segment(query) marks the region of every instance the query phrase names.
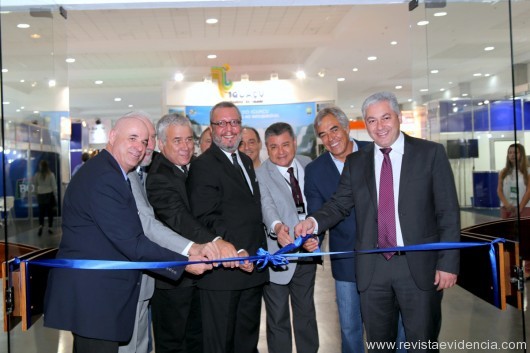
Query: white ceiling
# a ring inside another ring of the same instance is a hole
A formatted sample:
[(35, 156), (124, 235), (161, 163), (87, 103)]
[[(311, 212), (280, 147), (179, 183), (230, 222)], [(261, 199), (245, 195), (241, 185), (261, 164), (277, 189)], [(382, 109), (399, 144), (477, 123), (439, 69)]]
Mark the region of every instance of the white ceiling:
[[(2, 66), (10, 70), (2, 75), (5, 89), (4, 100), (10, 99), (10, 104), (3, 107), (8, 114), (23, 117), (33, 110), (32, 102), (39, 102), (37, 96), (44, 97), (44, 81), (57, 72), (58, 87), (66, 80), (69, 87), (71, 116), (78, 118), (116, 117), (132, 109), (144, 110), (158, 117), (161, 113), (163, 82), (171, 80), (177, 71), (183, 72), (186, 81), (202, 81), (212, 66), (230, 65), (229, 80), (238, 81), (242, 74), (248, 74), (251, 80), (267, 80), (274, 71), (283, 79), (294, 78), (294, 72), (301, 68), (312, 78), (323, 69), (327, 75), (320, 80), (331, 80), (338, 85), (338, 104), (352, 116), (360, 115), (359, 107), (365, 97), (378, 90), (390, 90), (396, 92), (401, 103), (422, 98), (420, 88), (429, 88), (429, 94), (462, 87), (462, 82), (470, 82), (477, 71), (494, 75), (509, 68), (510, 56), (507, 1), (470, 2), (451, 2), (444, 8), (427, 9), (422, 5), (410, 13), (407, 1), (327, 1), (327, 5), (319, 5), (322, 1), (246, 1), (226, 0), (146, 3), (98, 6), (89, 4), (66, 6), (68, 13), (66, 22), (55, 11), (53, 18), (29, 16), (26, 10), (2, 15)], [(513, 15), (514, 56), (516, 64), (530, 62), (530, 1), (514, 1), (512, 7)], [(76, 63), (68, 64), (52, 59), (57, 56), (76, 58)], [(21, 30), (15, 27), (19, 22), (29, 22), (30, 29)], [(420, 28), (415, 23), (423, 18), (429, 20), (431, 24)], [(209, 26), (204, 20), (212, 17), (219, 18), (219, 23)], [(509, 86), (496, 90), (496, 94), (509, 94)], [(41, 32), (41, 39), (29, 39), (29, 34)], [(447, 11), (447, 16), (434, 18), (434, 12)], [(217, 60), (206, 59), (207, 54), (217, 54)], [(495, 51), (485, 52), (483, 48), (492, 45)], [(371, 55), (379, 57), (375, 62), (366, 60)], [(429, 74), (432, 68), (439, 69), (439, 74)], [(105, 81), (102, 85), (94, 85), (95, 80)], [(346, 78), (344, 82), (335, 82), (340, 77)], [(123, 98), (121, 102), (114, 102), (115, 97)], [(25, 106), (21, 112), (14, 112), (21, 106)], [(396, 84), (404, 88), (395, 90)]]

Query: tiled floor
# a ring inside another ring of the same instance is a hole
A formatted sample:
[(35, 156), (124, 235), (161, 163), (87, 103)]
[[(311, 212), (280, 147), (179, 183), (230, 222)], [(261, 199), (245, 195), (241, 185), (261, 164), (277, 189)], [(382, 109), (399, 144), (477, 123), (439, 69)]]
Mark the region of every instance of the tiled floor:
[[(496, 345), (500, 346), (504, 342), (514, 342), (522, 341), (522, 313), (511, 306), (506, 311), (501, 311), (457, 286), (444, 292), (443, 311), (443, 322), (439, 341), (458, 346), (444, 351), (450, 352), (523, 352), (523, 349), (494, 349)], [(338, 318), (334, 295), (334, 286), (329, 263), (325, 261), (324, 265), (318, 269), (315, 299), (317, 310), (317, 318), (319, 323), (320, 353), (340, 353), (340, 334), (338, 328)], [(8, 352), (8, 343), (12, 353), (54, 353), (71, 352), (71, 335), (67, 332), (62, 332), (42, 327), (42, 319), (28, 332), (22, 332), (19, 326), (13, 329), (9, 338), (6, 333), (0, 334), (0, 352)], [(54, 235), (44, 234), (40, 239), (36, 234), (36, 227), (17, 225), (18, 235), (9, 237), (10, 241), (35, 245), (42, 247), (55, 247), (60, 239), (60, 231), (57, 227)], [(494, 219), (488, 215), (462, 211), (462, 227), (484, 222)], [(259, 348), (260, 353), (267, 352), (265, 333), (265, 318), (263, 309)], [(475, 349), (459, 349), (465, 344), (473, 344)], [(527, 317), (526, 322), (527, 327), (530, 322)]]

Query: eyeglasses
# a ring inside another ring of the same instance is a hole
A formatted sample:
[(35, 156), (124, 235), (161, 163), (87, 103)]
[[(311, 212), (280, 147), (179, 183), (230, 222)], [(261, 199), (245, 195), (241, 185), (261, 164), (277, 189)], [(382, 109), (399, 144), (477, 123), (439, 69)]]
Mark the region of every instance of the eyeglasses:
[(226, 127), (229, 123), (232, 127), (236, 127), (240, 125), (241, 125), (241, 120), (234, 120), (226, 121), (222, 120), (218, 122), (209, 122), (213, 125), (214, 125), (224, 128), (222, 127)]

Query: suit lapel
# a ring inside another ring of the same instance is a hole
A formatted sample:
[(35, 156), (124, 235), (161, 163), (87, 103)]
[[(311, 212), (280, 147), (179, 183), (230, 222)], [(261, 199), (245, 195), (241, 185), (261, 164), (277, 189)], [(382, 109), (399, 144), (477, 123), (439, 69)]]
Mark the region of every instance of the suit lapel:
[(277, 185), (281, 192), (279, 196), (284, 198), (286, 203), (290, 206), (292, 212), (297, 212), (294, 202), (292, 198), (292, 191), (289, 185), (278, 169), (276, 165), (269, 160), (263, 163), (267, 169), (273, 184)]
[[(231, 179), (241, 188), (251, 195), (250, 189), (247, 185), (243, 184), (240, 173), (236, 169), (232, 163), (227, 157), (223, 151), (216, 145), (212, 144), (210, 148), (206, 152), (210, 151), (214, 156), (221, 164), (224, 170), (226, 175)], [(251, 179), (255, 179), (255, 174), (250, 173), (250, 168), (243, 162), (244, 167), (249, 175), (252, 183), (254, 188), (257, 184)]]
[(404, 153), (402, 158), (402, 162), (400, 176), (399, 194), (398, 207), (402, 203), (404, 196), (405, 198), (408, 194), (406, 190), (410, 179), (410, 175), (414, 161), (413, 160), (414, 157), (411, 151), (413, 149), (411, 143), (412, 142), (408, 135), (404, 134)]
[(375, 175), (374, 158), (374, 145), (373, 143), (367, 148), (359, 151), (356, 153), (362, 153), (365, 160), (366, 169), (364, 167), (365, 179), (366, 185), (370, 194), (370, 198), (375, 209), (377, 210), (378, 204)]

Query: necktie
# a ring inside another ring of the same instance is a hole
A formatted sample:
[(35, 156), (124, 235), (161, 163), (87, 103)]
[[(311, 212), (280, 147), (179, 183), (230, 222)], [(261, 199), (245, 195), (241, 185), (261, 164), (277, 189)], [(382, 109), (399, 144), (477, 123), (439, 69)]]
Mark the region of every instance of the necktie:
[(144, 173), (142, 167), (138, 167), (137, 169), (137, 173), (139, 177), (140, 181), (142, 184), (143, 186), (144, 182)]
[(293, 167), (289, 167), (287, 171), (288, 171), (290, 180), (290, 184), (292, 193), (292, 196), (296, 206), (302, 205), (303, 203), (303, 198), (301, 190), (298, 181), (295, 176)]
[[(382, 165), (380, 177), (378, 210), (378, 248), (397, 247), (396, 232), (395, 207), (394, 201), (393, 178), (391, 161), (389, 155), (391, 148), (382, 148), (381, 151), (384, 155), (384, 159)], [(383, 254), (387, 260), (393, 256), (393, 252), (383, 253)]]
[(243, 179), (243, 180), (247, 186), (248, 188), (248, 184), (246, 178), (242, 169), (238, 162), (236, 153), (232, 153), (231, 155), (234, 166)]
[(184, 165), (181, 167), (183, 172), (184, 172), (185, 177), (189, 176), (188, 175), (188, 169), (186, 165)]

